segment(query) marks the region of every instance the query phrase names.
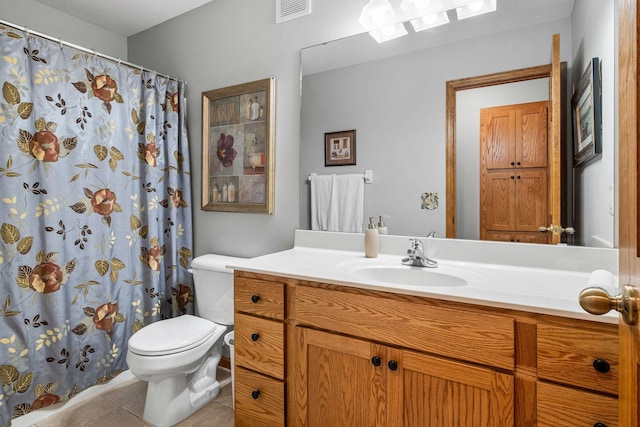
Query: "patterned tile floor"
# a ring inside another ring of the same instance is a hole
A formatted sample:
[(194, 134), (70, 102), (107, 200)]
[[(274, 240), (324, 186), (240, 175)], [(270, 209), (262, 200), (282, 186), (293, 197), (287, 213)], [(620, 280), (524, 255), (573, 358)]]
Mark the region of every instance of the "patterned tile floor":
[[(37, 427), (92, 427), (98, 425), (102, 427), (141, 427), (150, 426), (142, 418), (146, 393), (146, 383), (134, 378), (116, 387), (94, 397), (76, 404), (53, 415), (38, 421), (30, 426)], [(230, 427), (234, 425), (234, 415), (232, 407), (232, 387), (230, 383), (223, 387), (219, 396), (190, 417), (175, 426), (180, 427), (194, 427), (205, 426)], [(218, 378), (220, 379), (231, 376), (229, 370), (218, 368)]]

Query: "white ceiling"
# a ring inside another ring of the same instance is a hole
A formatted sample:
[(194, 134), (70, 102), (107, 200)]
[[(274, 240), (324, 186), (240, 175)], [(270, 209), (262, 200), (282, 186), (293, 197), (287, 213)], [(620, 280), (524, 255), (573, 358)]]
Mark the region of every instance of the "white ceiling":
[(127, 37), (147, 29), (212, 1), (214, 0), (102, 0), (98, 1), (84, 0), (35, 0), (37, 2), (71, 15), (115, 33)]

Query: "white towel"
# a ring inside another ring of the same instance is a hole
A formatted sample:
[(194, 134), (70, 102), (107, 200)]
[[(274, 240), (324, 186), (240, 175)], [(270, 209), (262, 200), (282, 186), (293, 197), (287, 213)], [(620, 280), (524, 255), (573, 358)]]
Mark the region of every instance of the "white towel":
[(362, 174), (353, 174), (333, 175), (315, 175), (311, 181), (311, 218), (312, 230), (347, 232), (362, 232), (364, 189), (364, 182)]
[(329, 224), (335, 224), (337, 217), (337, 203), (332, 201), (332, 192), (334, 175), (314, 175), (311, 180), (311, 222), (312, 230), (328, 231)]

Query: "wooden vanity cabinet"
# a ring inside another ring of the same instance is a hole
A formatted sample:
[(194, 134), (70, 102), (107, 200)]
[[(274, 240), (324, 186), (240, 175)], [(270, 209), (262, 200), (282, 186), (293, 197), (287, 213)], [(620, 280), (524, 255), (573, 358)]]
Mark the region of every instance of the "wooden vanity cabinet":
[[(617, 325), (571, 319), (378, 291), (236, 271), (235, 304), (236, 426), (271, 426), (492, 426), (617, 427)], [(261, 335), (256, 342), (250, 337), (255, 333)], [(251, 301), (256, 294), (259, 302)]]
[(264, 280), (253, 277), (243, 277), (236, 271), (234, 282), (234, 302), (235, 318), (234, 322), (235, 406), (235, 425), (251, 427), (260, 426), (285, 426), (285, 418), (285, 283), (277, 280)]
[(513, 376), (485, 368), (344, 336), (296, 326), (296, 341), (301, 352), (296, 364), (298, 377), (294, 381), (305, 394), (299, 397), (306, 403), (295, 405), (296, 415), (294, 425), (325, 426), (513, 426)]

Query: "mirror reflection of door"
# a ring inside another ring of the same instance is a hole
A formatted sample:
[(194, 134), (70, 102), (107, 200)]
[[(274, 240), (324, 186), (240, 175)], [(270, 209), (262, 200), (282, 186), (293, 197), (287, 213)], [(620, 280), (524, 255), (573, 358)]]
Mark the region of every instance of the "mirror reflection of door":
[(548, 101), (484, 108), (480, 114), (480, 239), (485, 240), (538, 243), (551, 243), (548, 233), (539, 232), (539, 227), (545, 227), (551, 220), (548, 213), (549, 200), (548, 181), (548, 136), (547, 131)]

